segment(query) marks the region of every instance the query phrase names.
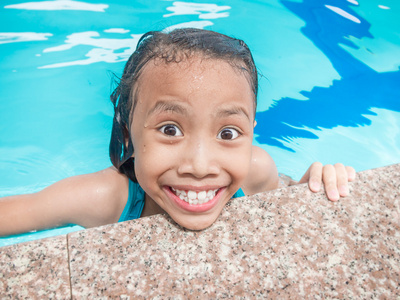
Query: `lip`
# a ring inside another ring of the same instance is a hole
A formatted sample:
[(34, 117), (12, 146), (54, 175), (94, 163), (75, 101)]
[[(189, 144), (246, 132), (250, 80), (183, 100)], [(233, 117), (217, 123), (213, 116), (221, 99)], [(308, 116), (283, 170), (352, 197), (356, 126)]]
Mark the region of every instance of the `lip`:
[(207, 202), (207, 203), (192, 205), (181, 199), (174, 193), (171, 190), (169, 186), (164, 186), (163, 189), (169, 198), (173, 200), (173, 202), (177, 204), (180, 208), (186, 211), (193, 213), (201, 213), (206, 212), (210, 210), (216, 206), (219, 202), (220, 198), (221, 198), (223, 193), (226, 189), (226, 187), (223, 187), (219, 189), (214, 198)]

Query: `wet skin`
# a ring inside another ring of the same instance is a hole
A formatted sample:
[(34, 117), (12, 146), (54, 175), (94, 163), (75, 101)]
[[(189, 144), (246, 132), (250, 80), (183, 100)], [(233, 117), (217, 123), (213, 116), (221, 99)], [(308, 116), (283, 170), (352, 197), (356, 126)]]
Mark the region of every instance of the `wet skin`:
[[(216, 220), (225, 205), (236, 191), (240, 188), (249, 171), (251, 161), (254, 118), (254, 100), (248, 80), (242, 72), (222, 60), (191, 58), (178, 63), (167, 64), (161, 61), (150, 61), (143, 71), (134, 91), (137, 95), (137, 104), (133, 114), (132, 137), (134, 148), (135, 170), (139, 183), (147, 193), (146, 202), (153, 201), (179, 224), (189, 229), (198, 230), (208, 227)], [(208, 193), (206, 200), (204, 195)]]

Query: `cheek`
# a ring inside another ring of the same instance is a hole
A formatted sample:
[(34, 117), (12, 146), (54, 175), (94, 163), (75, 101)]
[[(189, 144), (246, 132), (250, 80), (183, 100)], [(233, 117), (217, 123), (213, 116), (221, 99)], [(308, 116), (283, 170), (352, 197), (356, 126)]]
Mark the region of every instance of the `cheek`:
[(170, 166), (171, 158), (165, 150), (160, 145), (156, 145), (150, 142), (148, 143), (144, 142), (144, 143), (136, 145), (135, 152), (135, 172), (138, 180), (146, 181), (151, 180), (152, 182), (157, 181), (157, 177), (161, 176)]
[(237, 149), (230, 154), (232, 155), (225, 155), (225, 163), (232, 177), (241, 184), (242, 181), (245, 180), (250, 170), (251, 160), (251, 146), (249, 147), (243, 147), (241, 150)]
[(143, 151), (138, 150), (135, 154), (135, 171), (136, 177), (140, 186), (145, 190), (147, 194), (151, 194), (152, 198), (154, 196), (152, 192), (155, 187), (157, 183), (157, 164), (154, 159), (151, 159), (147, 152), (146, 147), (140, 150)]
[(157, 167), (157, 163), (155, 162), (159, 159), (153, 157), (151, 153), (151, 148), (146, 144), (142, 144), (144, 145), (137, 146), (135, 149), (135, 171), (138, 177), (139, 176), (150, 176), (155, 167)]

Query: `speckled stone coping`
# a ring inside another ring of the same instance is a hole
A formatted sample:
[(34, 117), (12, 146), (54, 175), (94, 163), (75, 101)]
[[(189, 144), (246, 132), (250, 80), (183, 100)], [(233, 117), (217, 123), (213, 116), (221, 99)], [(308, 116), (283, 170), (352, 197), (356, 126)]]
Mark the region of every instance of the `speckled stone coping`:
[(41, 240), (4, 247), (0, 248), (0, 299), (70, 299), (71, 292), (67, 244), (66, 236), (60, 236), (54, 238)]
[[(326, 298), (367, 299), (371, 298), (390, 299), (400, 299), (400, 164), (359, 173), (357, 181), (351, 184), (351, 195), (335, 203), (328, 201), (322, 193), (312, 194), (304, 184), (249, 197), (235, 199), (230, 202), (217, 221), (209, 228), (200, 232), (184, 230), (173, 222), (168, 216), (162, 215), (72, 233), (67, 236), (68, 251), (59, 254), (62, 261), (68, 253), (72, 299), (120, 298), (124, 299), (151, 298), (255, 298)], [(17, 294), (17, 285), (25, 287), (26, 282), (42, 281), (51, 271), (29, 261), (36, 259), (29, 247), (30, 243), (14, 247), (0, 248), (0, 291), (12, 291), (10, 298)], [(24, 257), (29, 257), (23, 264), (34, 267), (16, 270), (15, 261), (20, 261)], [(21, 288), (19, 296), (37, 293), (37, 289)], [(54, 291), (61, 276), (46, 281), (55, 288), (48, 292)], [(6, 277), (13, 277), (11, 289), (5, 290)], [(43, 261), (56, 262), (51, 254)], [(28, 276), (27, 272), (36, 273), (34, 277)], [(4, 252), (8, 255), (4, 262)]]
[(72, 295), (80, 299), (94, 298), (102, 296), (144, 298), (152, 297), (201, 298), (245, 297), (298, 298), (310, 297), (321, 298), (391, 298), (400, 297), (400, 164), (377, 170), (362, 172), (355, 183), (351, 185), (351, 196), (336, 203), (328, 202), (323, 193), (313, 194), (304, 186), (296, 186), (250, 197), (232, 200), (215, 224), (201, 232), (183, 230), (166, 216), (156, 216), (136, 221), (83, 231), (70, 234), (69, 244), (70, 254)]

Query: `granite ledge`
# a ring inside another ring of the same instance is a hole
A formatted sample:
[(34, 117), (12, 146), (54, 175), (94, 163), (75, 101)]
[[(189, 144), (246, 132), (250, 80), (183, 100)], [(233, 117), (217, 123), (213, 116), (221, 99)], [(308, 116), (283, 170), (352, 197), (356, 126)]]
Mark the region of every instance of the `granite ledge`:
[(357, 181), (351, 184), (351, 196), (336, 203), (327, 201), (323, 193), (313, 194), (303, 185), (232, 200), (226, 207), (217, 221), (208, 229), (198, 232), (182, 229), (167, 216), (161, 215), (87, 230), (69, 234), (69, 247), (72, 293), (74, 298), (81, 299), (102, 297), (163, 298), (230, 298), (234, 297), (267, 298), (400, 298), (400, 164), (359, 173)]
[(8, 246), (0, 248), (0, 299), (71, 299), (71, 292), (67, 242), (66, 235)]
[(0, 294), (2, 299), (30, 299), (53, 298), (61, 299), (118, 298), (278, 298), (400, 298), (400, 164), (359, 173), (357, 181), (351, 184), (351, 196), (336, 203), (328, 202), (323, 193), (313, 194), (303, 185), (296, 186), (233, 200), (228, 204), (218, 220), (208, 229), (198, 232), (182, 229), (167, 216), (161, 215), (91, 229), (62, 236), (0, 248)]

